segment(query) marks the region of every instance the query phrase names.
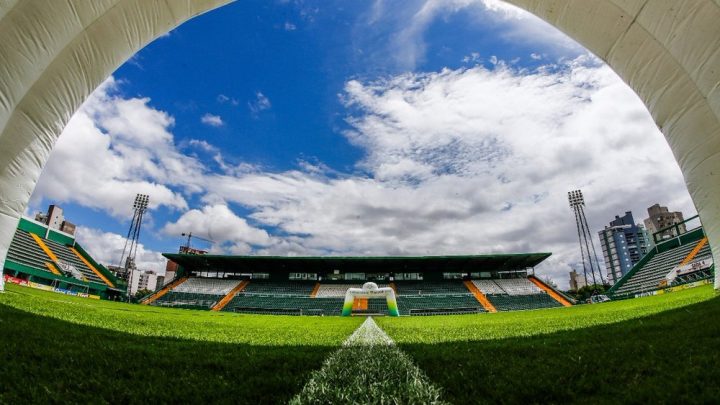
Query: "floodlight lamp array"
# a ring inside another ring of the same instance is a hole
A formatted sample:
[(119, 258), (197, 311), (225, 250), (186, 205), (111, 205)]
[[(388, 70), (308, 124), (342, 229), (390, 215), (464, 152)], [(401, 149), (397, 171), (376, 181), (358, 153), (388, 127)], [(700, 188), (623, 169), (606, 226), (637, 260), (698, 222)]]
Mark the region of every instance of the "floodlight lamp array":
[(143, 211), (147, 209), (149, 201), (149, 195), (143, 194), (137, 194), (134, 202), (133, 207), (136, 210)]
[(585, 204), (583, 195), (581, 190), (575, 190), (568, 192), (568, 196), (569, 204), (571, 208), (578, 206), (584, 206)]

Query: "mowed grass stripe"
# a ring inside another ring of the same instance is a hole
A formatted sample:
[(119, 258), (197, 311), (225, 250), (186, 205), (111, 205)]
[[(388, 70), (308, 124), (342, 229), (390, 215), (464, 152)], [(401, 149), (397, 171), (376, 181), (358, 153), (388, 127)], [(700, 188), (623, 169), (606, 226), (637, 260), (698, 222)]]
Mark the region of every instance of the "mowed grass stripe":
[(711, 299), (716, 295), (710, 285), (668, 294), (592, 305), (580, 305), (567, 308), (557, 308), (472, 315), (455, 315), (424, 317), (401, 317), (397, 318), (385, 317), (377, 319), (378, 325), (399, 344), (420, 343), (441, 343), (459, 341), (495, 340), (516, 337), (526, 337), (604, 325), (637, 319)]
[[(620, 302), (548, 311), (529, 311), (495, 319), (494, 315), (454, 317), (435, 317), (427, 319), (422, 330), (416, 328), (414, 319), (381, 319), (380, 325), (393, 325), (393, 338), (404, 343), (397, 343), (429, 377), (431, 381), (443, 389), (443, 398), (455, 403), (715, 403), (720, 396), (720, 370), (717, 366), (720, 361), (720, 300), (709, 286), (666, 295)], [(613, 323), (608, 319), (621, 319)]]
[(323, 361), (337, 346), (254, 345), (203, 341), (129, 334), (101, 328), (74, 324), (21, 311), (0, 304), (0, 338), (3, 342), (0, 351), (0, 404), (97, 403), (133, 404), (148, 403), (202, 404), (212, 403), (263, 404), (285, 403), (302, 388), (312, 370), (320, 368)]
[(438, 404), (445, 403), (440, 399), (441, 391), (429, 382), (427, 378), (405, 353), (398, 349), (392, 340), (377, 325), (370, 316), (348, 339), (341, 348), (331, 355), (324, 363), (321, 369), (312, 373), (312, 377), (299, 394), (289, 402), (294, 405), (307, 404)]
[(143, 336), (165, 337), (225, 343), (237, 343), (270, 346), (292, 345), (297, 346), (339, 346), (363, 321), (356, 318), (328, 317), (308, 317), (265, 315), (251, 315), (194, 310), (165, 308), (96, 300), (70, 296), (8, 284), (6, 293), (0, 295), (0, 304), (33, 314), (73, 323)]
[(0, 295), (0, 339), (3, 343), (0, 357), (0, 403), (236, 403), (242, 404), (285, 403), (302, 388), (312, 370), (320, 368), (323, 362), (360, 323), (362, 319), (258, 316), (165, 309), (96, 301), (9, 285), (8, 291)]

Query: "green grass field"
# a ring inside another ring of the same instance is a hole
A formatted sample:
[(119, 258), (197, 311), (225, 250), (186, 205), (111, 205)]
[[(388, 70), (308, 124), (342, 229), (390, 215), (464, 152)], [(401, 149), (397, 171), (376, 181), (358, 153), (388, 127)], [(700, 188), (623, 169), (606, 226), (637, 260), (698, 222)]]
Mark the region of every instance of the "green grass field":
[[(0, 336), (4, 344), (0, 356), (0, 403), (55, 402), (204, 402), (271, 403), (286, 402), (301, 390), (310, 377), (365, 318), (262, 316), (168, 309), (89, 300), (9, 285), (6, 293), (0, 295)], [(615, 402), (619, 400), (635, 402), (711, 402), (720, 396), (719, 381), (720, 301), (709, 286), (666, 295), (590, 306), (507, 313), (454, 316), (377, 318), (377, 323), (442, 391), (442, 399), (454, 403), (486, 402)]]
[(716, 367), (720, 360), (720, 300), (709, 286), (669, 294), (623, 301), (556, 309), (490, 314), (486, 316), (453, 316), (420, 318), (378, 319), (378, 324), (408, 353), (433, 381), (444, 389), (444, 399), (454, 403), (497, 402), (520, 403), (601, 402), (664, 403), (668, 402), (713, 403), (720, 397), (720, 370)]
[(144, 402), (175, 403), (231, 402), (236, 403), (274, 403), (287, 401), (301, 389), (312, 370), (320, 368), (322, 363), (363, 320), (358, 318), (319, 317), (258, 316), (160, 308), (78, 298), (7, 284), (7, 292), (0, 296), (0, 334), (3, 344), (0, 360), (0, 403), (50, 402), (54, 401), (132, 403)]

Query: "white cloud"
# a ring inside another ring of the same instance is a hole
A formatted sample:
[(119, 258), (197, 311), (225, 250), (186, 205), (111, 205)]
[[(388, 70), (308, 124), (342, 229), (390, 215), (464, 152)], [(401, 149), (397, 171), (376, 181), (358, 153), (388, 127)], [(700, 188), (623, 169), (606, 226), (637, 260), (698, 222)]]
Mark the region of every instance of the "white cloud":
[[(574, 219), (565, 199), (567, 190), (583, 188), (591, 229), (598, 230), (616, 215), (632, 209), (639, 223), (644, 217), (646, 207), (659, 202), (690, 215), (694, 210), (678, 167), (667, 144), (637, 96), (608, 68), (590, 56), (563, 64), (544, 66), (535, 71), (513, 69), (501, 60), (490, 70), (481, 66), (431, 73), (405, 74), (373, 82), (349, 81), (342, 97), (349, 110), (347, 139), (366, 152), (355, 173), (340, 174), (318, 164), (301, 163), (301, 170), (274, 173), (244, 164), (228, 165), (216, 147), (202, 140), (189, 140), (188, 146), (210, 155), (221, 171), (213, 173), (197, 159), (180, 154), (173, 144), (172, 117), (148, 106), (149, 100), (114, 96), (112, 79), (89, 100), (64, 131), (33, 198), (44, 197), (58, 202), (71, 201), (126, 216), (135, 192), (148, 192), (154, 205), (164, 205), (184, 211), (188, 205), (176, 189), (201, 195), (202, 208), (186, 211), (161, 229), (168, 236), (190, 231), (217, 240), (216, 251), (239, 253), (282, 254), (453, 254), (501, 252), (548, 251), (554, 254), (539, 271), (552, 276), (564, 287), (569, 266), (579, 262)], [(270, 101), (258, 91), (255, 105), (270, 108)], [(245, 219), (229, 207), (236, 203), (249, 213)], [(105, 234), (96, 239), (113, 239)]]
[[(118, 234), (87, 227), (79, 226), (76, 232), (78, 242), (85, 248), (95, 260), (105, 265), (119, 265), (121, 257), (126, 241), (125, 237)], [(139, 270), (152, 270), (163, 274), (165, 270), (166, 260), (160, 253), (148, 249), (141, 243), (137, 246), (136, 260), (136, 264)]]
[(294, 24), (290, 22), (285, 22), (283, 28), (287, 31), (293, 31), (297, 29), (297, 26)]
[(511, 43), (526, 43), (531, 41), (535, 46), (546, 48), (557, 56), (574, 57), (585, 52), (581, 46), (558, 30), (539, 18), (519, 8), (499, 0), (409, 0), (392, 6), (387, 2), (376, 1), (367, 16), (360, 23), (362, 32), (370, 26), (378, 27), (382, 26), (384, 30), (389, 30), (388, 34), (391, 39), (381, 54), (384, 59), (390, 54), (398, 68), (403, 71), (410, 71), (423, 62), (427, 51), (425, 36), (428, 29), (435, 21), (446, 18), (461, 12), (468, 13), (477, 25), (493, 28), (501, 38)]
[(236, 99), (228, 96), (224, 94), (219, 94), (216, 98), (217, 102), (221, 104), (229, 103), (233, 106), (235, 106), (239, 105), (239, 101)]
[(250, 226), (245, 219), (238, 216), (230, 210), (227, 205), (218, 204), (216, 205), (207, 205), (200, 209), (193, 209), (185, 213), (175, 222), (166, 224), (162, 231), (167, 235), (177, 236), (183, 233), (192, 233), (217, 242), (214, 248), (235, 254), (246, 254), (251, 252), (253, 246), (267, 246), (272, 242), (268, 233), (264, 230)]
[(169, 115), (148, 106), (149, 98), (133, 98), (127, 99), (114, 95), (118, 83), (111, 77), (94, 93), (71, 119), (58, 140), (40, 177), (31, 201), (34, 206), (44, 199), (59, 203), (66, 202), (76, 202), (88, 207), (106, 210), (112, 215), (125, 217), (131, 214), (131, 204), (137, 192), (151, 195), (150, 207), (166, 206), (175, 209), (187, 209), (187, 204), (183, 196), (168, 187), (182, 181), (182, 177), (198, 171), (201, 166), (198, 162), (177, 152), (173, 144), (173, 136), (169, 131), (175, 121)]
[(224, 125), (224, 123), (222, 119), (219, 115), (214, 115), (209, 113), (205, 113), (201, 118), (201, 122), (204, 124), (215, 127), (220, 127)]
[(579, 263), (574, 219), (565, 199), (568, 189), (583, 188), (591, 227), (595, 232), (617, 215), (632, 209), (638, 222), (644, 218), (646, 207), (658, 201), (691, 214), (694, 210), (678, 168), (668, 146), (639, 99), (608, 67), (599, 64), (594, 58), (585, 57), (560, 66), (546, 66), (535, 72), (512, 69), (500, 60), (493, 71), (480, 67), (423, 74), (407, 74), (371, 83), (347, 82), (344, 100), (355, 113), (348, 120), (352, 128), (345, 136), (367, 153), (358, 166), (366, 175), (328, 176), (320, 172), (251, 173), (235, 177), (219, 175), (208, 177), (206, 201), (233, 201), (251, 210), (254, 221), (279, 229), (307, 249), (338, 254), (442, 254), (543, 251), (555, 253), (540, 270), (565, 286), (569, 265)]
[(270, 109), (272, 105), (270, 101), (267, 96), (265, 96), (262, 92), (258, 91), (255, 95), (255, 100), (248, 102), (248, 106), (253, 116), (256, 117), (258, 116), (260, 112)]
[(472, 52), (471, 54), (467, 55), (462, 58), (462, 62), (467, 63), (481, 63), (482, 61), (478, 52)]

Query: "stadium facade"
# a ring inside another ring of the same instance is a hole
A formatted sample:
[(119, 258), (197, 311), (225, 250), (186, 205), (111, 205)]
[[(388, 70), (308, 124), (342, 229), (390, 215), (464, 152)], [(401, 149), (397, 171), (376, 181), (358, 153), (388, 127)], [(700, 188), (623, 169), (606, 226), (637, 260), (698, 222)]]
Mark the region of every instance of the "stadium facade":
[[(309, 315), (337, 315), (342, 311), (344, 294), (351, 288), (359, 288), (366, 282), (375, 282), (380, 287), (391, 287), (396, 296), (400, 315), (426, 315), (489, 312), (569, 306), (575, 302), (535, 276), (534, 268), (548, 257), (549, 253), (406, 257), (312, 257), (228, 256), (180, 253), (164, 255), (177, 267), (177, 278), (163, 289), (145, 299), (144, 304), (234, 312)], [(713, 277), (715, 268), (710, 245), (705, 230), (696, 217), (672, 225), (675, 238), (662, 238), (669, 229), (660, 229), (652, 236), (657, 243), (609, 289), (608, 293), (614, 300), (664, 293), (709, 283)], [(363, 299), (353, 303), (353, 314), (387, 314), (383, 300)]]
[[(655, 244), (641, 260), (634, 266), (608, 290), (608, 294), (614, 299), (620, 299), (659, 294), (672, 291), (679, 288), (686, 288), (710, 282), (713, 277), (715, 270), (712, 251), (704, 228), (696, 216), (679, 223), (674, 223), (668, 227), (660, 229), (652, 235)], [(670, 239), (666, 236), (670, 234), (676, 235)], [(689, 224), (697, 224), (694, 228)]]
[(116, 299), (124, 295), (125, 287), (110, 271), (93, 259), (75, 239), (73, 235), (61, 231), (47, 224), (22, 217), (13, 237), (4, 266), (4, 276), (12, 282), (67, 294), (89, 296), (97, 298)]
[(366, 282), (374, 282), (381, 290), (391, 288), (397, 300), (397, 308), (388, 308), (383, 297), (356, 299), (352, 305), (352, 313), (386, 315), (390, 311), (399, 310), (400, 315), (427, 315), (489, 312), (569, 306), (572, 300), (535, 276), (533, 268), (550, 256), (550, 252), (549, 253), (403, 257), (331, 257), (228, 256), (180, 254), (164, 254), (178, 265), (177, 279), (163, 289), (147, 298), (143, 303), (152, 305), (234, 312), (303, 315), (340, 315), (343, 309), (343, 302), (347, 292), (361, 288)]

